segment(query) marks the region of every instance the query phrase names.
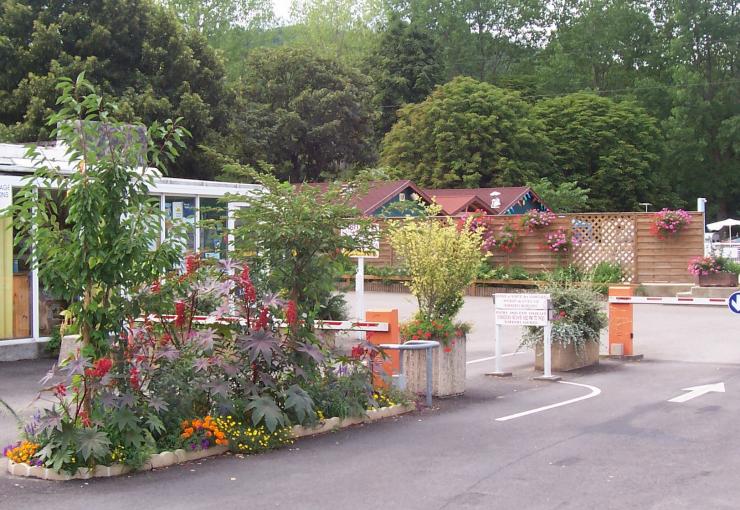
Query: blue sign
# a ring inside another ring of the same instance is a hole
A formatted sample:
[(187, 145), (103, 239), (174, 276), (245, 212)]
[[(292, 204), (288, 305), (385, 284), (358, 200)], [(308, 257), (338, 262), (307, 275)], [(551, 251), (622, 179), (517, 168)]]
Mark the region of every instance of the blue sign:
[(735, 292), (729, 297), (728, 302), (728, 306), (731, 312), (738, 314), (740, 314), (740, 292)]

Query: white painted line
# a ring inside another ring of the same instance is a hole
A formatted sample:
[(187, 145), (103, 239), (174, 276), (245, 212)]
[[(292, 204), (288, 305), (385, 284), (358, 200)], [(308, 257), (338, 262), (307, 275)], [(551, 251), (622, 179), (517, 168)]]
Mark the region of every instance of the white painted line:
[[(484, 358), (468, 361), (467, 360), (466, 364), (472, 364), (479, 363), (496, 359), (496, 356), (491, 356), (489, 357)], [(507, 357), (524, 354), (528, 354), (532, 352), (530, 351), (519, 351), (511, 353), (503, 354), (502, 357)]]
[(724, 382), (719, 382), (721, 383), (710, 384), (692, 387), (684, 388), (681, 390), (689, 392), (670, 399), (667, 402), (682, 403), (711, 392), (725, 393), (725, 389)]
[(576, 398), (557, 403), (523, 412), (502, 417), (495, 420), (497, 421), (506, 421), (533, 414), (574, 403), (594, 397), (600, 394), (601, 390), (597, 387), (585, 384), (562, 381), (558, 381), (559, 383), (576, 386), (583, 387), (591, 390), (589, 394)]

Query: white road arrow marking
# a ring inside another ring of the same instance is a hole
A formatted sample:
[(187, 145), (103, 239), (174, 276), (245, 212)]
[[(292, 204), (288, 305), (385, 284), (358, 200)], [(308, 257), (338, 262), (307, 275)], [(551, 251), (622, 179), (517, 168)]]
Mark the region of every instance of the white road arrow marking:
[(587, 388), (591, 390), (589, 394), (576, 398), (557, 403), (526, 411), (502, 417), (495, 420), (498, 421), (506, 421), (517, 418), (537, 413), (551, 409), (571, 404), (594, 397), (600, 394), (601, 390), (597, 387), (585, 384), (562, 381), (558, 381), (559, 383)]
[(717, 392), (724, 393), (725, 389), (724, 382), (719, 382), (721, 383), (710, 384), (692, 387), (684, 388), (681, 390), (689, 392), (671, 399), (668, 402), (682, 403), (711, 392)]

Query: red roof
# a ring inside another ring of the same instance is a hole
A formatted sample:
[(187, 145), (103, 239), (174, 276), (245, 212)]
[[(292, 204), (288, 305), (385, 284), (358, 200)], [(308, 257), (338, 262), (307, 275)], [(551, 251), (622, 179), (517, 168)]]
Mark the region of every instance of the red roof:
[[(453, 196), (435, 195), (434, 190), (426, 190), (429, 195), (442, 207), (444, 214), (453, 216), (467, 212), (469, 209), (480, 210), (487, 214), (496, 214), (487, 203), (483, 201), (474, 193), (469, 193), (465, 195)], [(470, 192), (475, 190), (466, 190)]]
[[(368, 183), (368, 188), (367, 193), (354, 197), (351, 203), (356, 207), (364, 214), (373, 214), (378, 209), (405, 190), (410, 187), (414, 193), (415, 193), (428, 203), (432, 202), (431, 198), (421, 189), (416, 186), (411, 180), (396, 180), (394, 181), (376, 181)], [(316, 186), (324, 189), (328, 189), (328, 183), (305, 183), (296, 185), (298, 186), (305, 185)]]
[[(432, 197), (436, 197), (437, 201), (445, 210), (449, 214), (454, 214), (442, 203), (450, 200), (451, 208), (457, 202), (452, 202), (453, 199), (461, 200), (464, 199), (468, 200), (474, 196), (487, 206), (487, 208), (495, 214), (501, 214), (518, 201), (526, 192), (532, 191), (529, 187), (523, 186), (521, 187), (477, 188), (475, 189), (425, 189), (426, 194)], [(496, 208), (492, 207), (492, 198), (491, 193), (499, 192), (500, 205)]]

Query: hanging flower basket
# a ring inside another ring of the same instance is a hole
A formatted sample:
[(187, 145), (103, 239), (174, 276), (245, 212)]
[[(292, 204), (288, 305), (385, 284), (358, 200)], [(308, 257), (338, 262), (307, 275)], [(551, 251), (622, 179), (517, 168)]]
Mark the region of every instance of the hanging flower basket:
[(520, 221), (521, 226), (526, 229), (527, 232), (531, 232), (548, 227), (555, 221), (556, 215), (550, 211), (540, 211), (535, 209), (531, 209), (523, 214)]
[(689, 213), (682, 209), (674, 210), (664, 209), (655, 214), (655, 218), (651, 229), (654, 234), (661, 239), (669, 238), (678, 234), (687, 226), (691, 223), (691, 217)]
[(572, 233), (564, 228), (559, 228), (554, 232), (548, 233), (545, 237), (545, 247), (551, 252), (559, 256), (563, 256), (572, 252), (576, 242)]

